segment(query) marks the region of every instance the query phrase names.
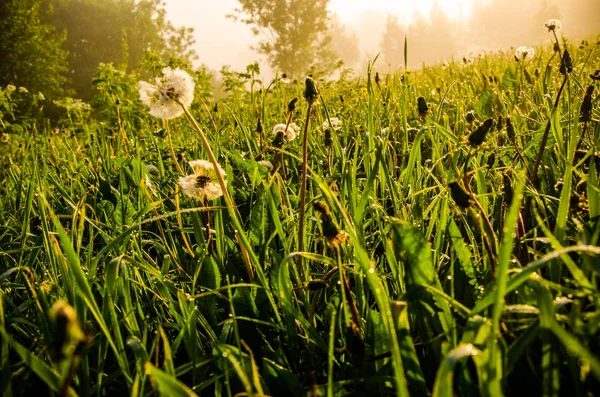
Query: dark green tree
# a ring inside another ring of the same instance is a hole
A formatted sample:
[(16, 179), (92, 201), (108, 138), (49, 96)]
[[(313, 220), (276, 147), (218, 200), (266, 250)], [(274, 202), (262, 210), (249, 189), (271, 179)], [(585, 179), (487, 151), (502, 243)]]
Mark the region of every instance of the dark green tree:
[(335, 58), (329, 45), (331, 38), (328, 33), (329, 25), (329, 18), (327, 8), (328, 0), (238, 0), (241, 6), (231, 17), (252, 26), (253, 33), (262, 38), (255, 50), (266, 56), (271, 66), (281, 72), (294, 77), (298, 77), (314, 68), (325, 70), (331, 66)]
[(145, 52), (150, 49), (158, 53), (165, 59), (174, 56), (190, 61), (195, 54), (190, 49), (193, 43), (192, 28), (175, 28), (167, 19), (162, 0), (44, 0), (53, 6), (55, 10), (52, 16), (52, 22), (68, 35), (63, 47), (69, 52), (70, 85), (81, 98), (88, 99), (92, 94), (91, 81), (100, 63), (112, 63), (120, 70), (131, 71), (137, 68), (144, 58)]
[(0, 86), (12, 84), (26, 87), (29, 91), (39, 91), (50, 96), (55, 96), (64, 93), (63, 86), (66, 80), (67, 64), (67, 53), (61, 46), (65, 38), (64, 34), (59, 34), (53, 25), (44, 22), (48, 16), (50, 10), (42, 6), (42, 0), (1, 0), (0, 5)]

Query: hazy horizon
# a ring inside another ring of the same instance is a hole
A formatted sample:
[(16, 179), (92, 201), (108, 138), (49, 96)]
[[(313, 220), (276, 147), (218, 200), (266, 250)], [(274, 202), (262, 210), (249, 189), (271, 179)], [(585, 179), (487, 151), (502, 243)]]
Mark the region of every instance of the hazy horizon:
[[(265, 58), (253, 50), (251, 46), (257, 43), (259, 38), (253, 35), (249, 26), (226, 17), (239, 7), (238, 0), (223, 0), (219, 2), (180, 0), (165, 0), (165, 7), (168, 17), (175, 26), (193, 27), (196, 41), (193, 47), (198, 55), (197, 65), (204, 64), (217, 72), (223, 65), (230, 65), (233, 70), (244, 70), (247, 65), (257, 60), (260, 64), (264, 76), (272, 73)], [(436, 3), (448, 19), (459, 27), (466, 22), (477, 3), (485, 2), (490, 0), (428, 0), (417, 2), (409, 0), (372, 0), (365, 2), (358, 0), (331, 0), (329, 6), (331, 16), (337, 16), (348, 32), (356, 34), (360, 55), (359, 67), (366, 67), (366, 61), (381, 52), (381, 42), (388, 16), (394, 16), (403, 27), (421, 16), (426, 20)], [(523, 37), (519, 33), (519, 41), (512, 44), (513, 46), (526, 45), (534, 46), (549, 41), (550, 37), (540, 36)], [(600, 5), (600, 0), (579, 0), (581, 10), (576, 13), (570, 11), (570, 14), (586, 15), (586, 5), (595, 9)], [(486, 49), (473, 43), (467, 42), (462, 43), (462, 50), (454, 54), (456, 58), (467, 54), (465, 49), (478, 51)], [(499, 26), (487, 26), (489, 30), (500, 30), (502, 23), (507, 31), (514, 30), (509, 21), (503, 20), (499, 15), (498, 20)], [(522, 8), (524, 12), (535, 12), (529, 7), (533, 2), (521, 3), (515, 0), (503, 0), (505, 4), (513, 3)], [(549, 3), (562, 13), (568, 4), (568, 0), (556, 0)], [(565, 26), (565, 35), (582, 28), (574, 26)], [(541, 33), (544, 26), (535, 26), (532, 30), (539, 29)], [(561, 19), (561, 14), (552, 16)], [(599, 27), (595, 32), (600, 33)], [(411, 40), (409, 36), (409, 50)]]

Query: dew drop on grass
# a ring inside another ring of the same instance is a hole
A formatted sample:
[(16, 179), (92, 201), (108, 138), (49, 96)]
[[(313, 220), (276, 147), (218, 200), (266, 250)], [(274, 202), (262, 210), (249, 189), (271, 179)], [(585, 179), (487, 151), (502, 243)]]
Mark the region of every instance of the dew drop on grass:
[(572, 294), (568, 294), (567, 297), (567, 298), (572, 299), (573, 297), (573, 295)]
[(369, 273), (373, 274), (375, 271), (375, 269), (374, 268), (370, 268), (369, 271)]
[(448, 275), (450, 276), (447, 276), (448, 281), (449, 280), (452, 280), (452, 276)]

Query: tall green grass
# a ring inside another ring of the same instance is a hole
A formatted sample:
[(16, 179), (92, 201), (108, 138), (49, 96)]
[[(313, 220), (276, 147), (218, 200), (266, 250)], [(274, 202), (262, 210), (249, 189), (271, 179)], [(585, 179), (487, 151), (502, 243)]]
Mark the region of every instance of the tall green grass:
[[(522, 394), (587, 396), (600, 388), (599, 296), (597, 287), (600, 258), (600, 200), (597, 146), (600, 130), (598, 95), (593, 98), (592, 121), (579, 122), (580, 108), (588, 85), (598, 84), (588, 76), (600, 67), (599, 44), (566, 44), (575, 62), (556, 107), (553, 103), (564, 78), (558, 71), (560, 60), (544, 47), (521, 71), (510, 51), (484, 55), (467, 64), (461, 61), (410, 71), (390, 71), (375, 82), (370, 64), (366, 78), (343, 76), (336, 80), (317, 80), (321, 96), (308, 115), (303, 82), (267, 84), (202, 106), (197, 100), (191, 110), (227, 173), (228, 189), (240, 215), (242, 234), (221, 200), (204, 207), (181, 195), (175, 185), (180, 175), (171, 155), (167, 134), (172, 138), (176, 158), (185, 172), (188, 160), (208, 158), (191, 124), (183, 117), (164, 124), (148, 116), (136, 97), (135, 76), (100, 87), (92, 116), (60, 121), (69, 134), (56, 134), (42, 123), (2, 144), (0, 212), (0, 357), (3, 395), (21, 395), (44, 389), (53, 395), (159, 394), (164, 395), (307, 395), (492, 396)], [(302, 160), (301, 138), (274, 149), (271, 127), (286, 122), (289, 100), (300, 97), (291, 121), (308, 130), (307, 194), (303, 241), (298, 240)], [(324, 237), (324, 225), (312, 205), (319, 201), (327, 204), (337, 228), (348, 236), (339, 247)], [(466, 138), (489, 118), (496, 121), (481, 145), (473, 147)], [(76, 318), (51, 315), (51, 307), (61, 299), (73, 307)], [(550, 127), (535, 184), (531, 178), (546, 125)], [(270, 171), (257, 161), (282, 157), (286, 173)], [(343, 125), (327, 139), (322, 123), (338, 117)], [(86, 337), (74, 338), (65, 324), (81, 326)], [(512, 120), (516, 137), (512, 140), (500, 118)], [(422, 96), (428, 104), (428, 113), (419, 115), (416, 102)], [(101, 88), (123, 85), (118, 94)], [(208, 249), (207, 216), (212, 230)], [(145, 166), (156, 165), (156, 175)]]

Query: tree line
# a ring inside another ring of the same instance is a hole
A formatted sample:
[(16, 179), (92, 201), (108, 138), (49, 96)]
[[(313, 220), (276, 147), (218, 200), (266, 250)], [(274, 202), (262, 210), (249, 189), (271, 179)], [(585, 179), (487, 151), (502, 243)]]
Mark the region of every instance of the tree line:
[(128, 71), (137, 69), (149, 49), (163, 57), (175, 56), (190, 62), (195, 56), (192, 47), (194, 41), (191, 28), (176, 28), (168, 21), (162, 0), (1, 0), (0, 8), (0, 86), (11, 84), (26, 87), (30, 90), (39, 91), (51, 97), (70, 95), (85, 99), (92, 95), (92, 78), (100, 63), (112, 63), (121, 70)]
[[(409, 43), (409, 64), (413, 66), (458, 57), (483, 48), (507, 47), (542, 41), (544, 32), (540, 27), (547, 18), (562, 18), (568, 37), (584, 36), (599, 32), (596, 18), (600, 13), (600, 1), (580, 0), (477, 0), (469, 18), (461, 24), (449, 19), (437, 4), (427, 16), (415, 15), (409, 24), (402, 24), (397, 18), (381, 13), (380, 20), (373, 19), (367, 29), (380, 30), (381, 34), (375, 53), (362, 54), (359, 48), (362, 32), (345, 25), (326, 9), (330, 0), (238, 0), (239, 6), (229, 17), (251, 26), (254, 34), (260, 39), (255, 50), (266, 58), (273, 69), (290, 77), (300, 77), (307, 73), (328, 74), (342, 65), (357, 67), (380, 51), (385, 64), (395, 67), (404, 63), (404, 39)], [(100, 63), (111, 63), (120, 70), (127, 72), (139, 69), (150, 49), (154, 56), (163, 59), (174, 57), (189, 65), (195, 59), (193, 29), (185, 27), (177, 28), (168, 20), (162, 0), (1, 0), (0, 5), (0, 87), (11, 84), (42, 92), (50, 97), (73, 96), (86, 100), (92, 96), (92, 79)]]

